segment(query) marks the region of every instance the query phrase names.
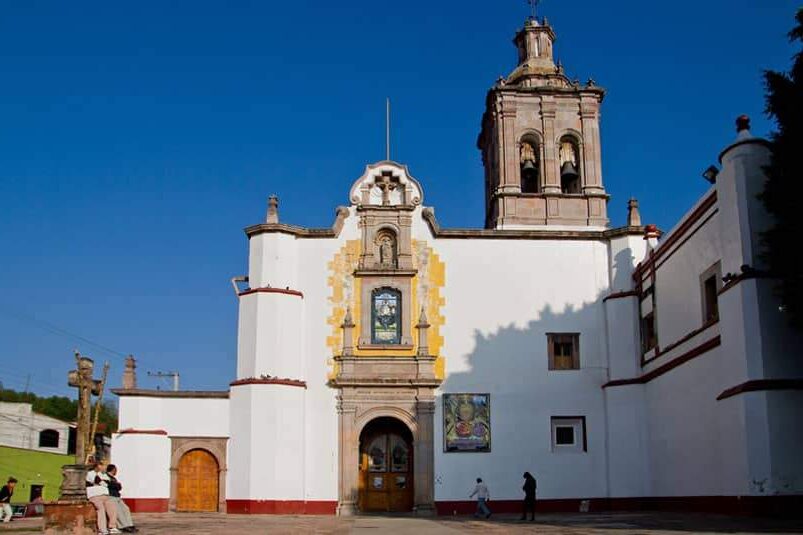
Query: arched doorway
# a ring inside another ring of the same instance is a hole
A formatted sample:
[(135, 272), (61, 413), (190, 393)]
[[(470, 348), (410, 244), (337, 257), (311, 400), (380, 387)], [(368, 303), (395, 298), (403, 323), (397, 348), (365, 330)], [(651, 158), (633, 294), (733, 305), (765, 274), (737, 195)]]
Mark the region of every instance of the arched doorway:
[(219, 468), (216, 458), (209, 452), (202, 449), (193, 449), (183, 454), (179, 461), (178, 473), (176, 510), (184, 512), (218, 512), (219, 474)]
[(359, 510), (365, 512), (391, 512), (412, 511), (414, 499), (413, 470), (413, 454), (412, 433), (401, 421), (389, 417), (382, 417), (373, 420), (366, 425), (360, 434), (359, 477)]

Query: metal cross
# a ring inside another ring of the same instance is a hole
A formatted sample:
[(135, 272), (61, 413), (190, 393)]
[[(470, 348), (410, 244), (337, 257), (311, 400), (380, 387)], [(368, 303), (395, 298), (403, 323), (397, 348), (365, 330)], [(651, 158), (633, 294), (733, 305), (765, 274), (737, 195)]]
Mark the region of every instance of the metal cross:
[(530, 4), (531, 10), (531, 17), (534, 21), (536, 18), (536, 10), (537, 6), (540, 1), (541, 0), (527, 0), (527, 3)]

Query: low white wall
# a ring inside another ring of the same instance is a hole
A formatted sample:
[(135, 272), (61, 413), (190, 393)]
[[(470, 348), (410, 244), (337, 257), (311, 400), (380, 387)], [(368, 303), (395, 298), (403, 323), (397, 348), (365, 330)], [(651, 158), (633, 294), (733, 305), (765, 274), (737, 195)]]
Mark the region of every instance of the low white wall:
[(112, 439), (111, 462), (118, 466), (118, 477), (123, 486), (122, 493), (123, 497), (136, 498), (169, 498), (170, 492), (170, 462), (171, 450), (170, 439), (163, 435), (129, 434), (115, 434)]
[(165, 398), (123, 395), (119, 399), (119, 429), (152, 430), (164, 430), (171, 436), (180, 436), (229, 437), (229, 400), (225, 398)]

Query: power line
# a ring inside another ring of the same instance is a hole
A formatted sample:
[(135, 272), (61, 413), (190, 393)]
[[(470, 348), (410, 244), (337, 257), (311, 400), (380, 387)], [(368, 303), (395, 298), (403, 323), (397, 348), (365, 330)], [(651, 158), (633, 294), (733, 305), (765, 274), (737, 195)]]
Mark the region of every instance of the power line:
[(4, 314), (20, 321), (28, 322), (42, 329), (58, 335), (82, 342), (102, 351), (123, 358), (129, 355), (110, 348), (85, 337), (65, 329), (26, 313), (14, 312), (5, 309)]

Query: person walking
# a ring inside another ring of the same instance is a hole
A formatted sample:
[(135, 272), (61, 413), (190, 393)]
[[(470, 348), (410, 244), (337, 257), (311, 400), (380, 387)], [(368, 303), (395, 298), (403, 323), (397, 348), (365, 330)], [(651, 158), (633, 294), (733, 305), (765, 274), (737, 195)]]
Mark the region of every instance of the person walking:
[(117, 511), (117, 527), (123, 532), (135, 532), (139, 531), (134, 525), (133, 519), (129, 508), (121, 498), (121, 493), (122, 485), (117, 479), (117, 467), (113, 464), (109, 464), (106, 468), (105, 474), (108, 478), (108, 486), (110, 499), (116, 507)]
[(97, 514), (98, 534), (102, 535), (117, 534), (121, 533), (117, 528), (117, 509), (114, 503), (110, 499), (108, 485), (108, 479), (103, 472), (104, 464), (97, 462), (91, 463), (91, 469), (87, 472), (86, 481), (86, 490), (88, 499), (96, 509)]
[(490, 498), (490, 496), (488, 488), (481, 478), (476, 478), (476, 485), (469, 497), (477, 496), (477, 509), (474, 516), (477, 517), (484, 515), (486, 519), (491, 517), (491, 512), (486, 503)]
[(5, 523), (10, 522), (13, 515), (13, 510), (11, 507), (10, 503), (17, 481), (14, 477), (9, 477), (7, 484), (0, 488), (0, 520)]
[(523, 475), (525, 481), (522, 488), (525, 494), (523, 505), (523, 511), (520, 520), (526, 520), (527, 512), (529, 511), (531, 516), (530, 520), (534, 522), (536, 492), (537, 484), (535, 479), (529, 472), (525, 472)]

